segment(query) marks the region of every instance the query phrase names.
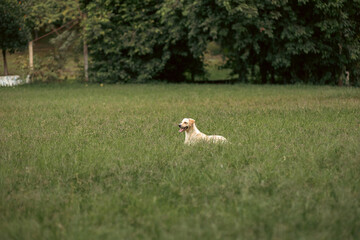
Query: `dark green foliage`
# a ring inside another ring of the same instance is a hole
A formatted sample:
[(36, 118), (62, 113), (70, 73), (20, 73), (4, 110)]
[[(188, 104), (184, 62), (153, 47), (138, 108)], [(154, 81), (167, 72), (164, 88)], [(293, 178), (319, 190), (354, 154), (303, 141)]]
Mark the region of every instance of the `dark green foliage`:
[(318, 1), (238, 1), (222, 1), (200, 0), (190, 3), (189, 11), (192, 15), (191, 22), (197, 21), (191, 25), (194, 39), (201, 37), (203, 42), (207, 40), (214, 40), (221, 44), (224, 53), (228, 59), (228, 66), (244, 81), (249, 81), (249, 75), (260, 75), (255, 82), (262, 83), (282, 83), (305, 82), (333, 84), (343, 80), (346, 69), (354, 81), (359, 77), (360, 43), (359, 31), (360, 27), (360, 1), (352, 1), (348, 0), (324, 2)]
[(345, 73), (349, 71), (351, 83), (355, 85), (359, 78), (360, 46), (360, 14), (360, 0), (345, 0), (325, 2), (310, 0), (289, 1), (285, 0), (252, 0), (204, 0), (186, 1), (168, 0), (159, 1), (149, 0), (145, 1), (95, 0), (85, 2), (89, 18), (86, 28), (92, 62), (93, 79), (103, 82), (134, 81), (142, 82), (151, 79), (165, 79), (169, 81), (183, 81), (185, 73), (192, 75), (203, 74), (203, 65), (201, 61), (204, 52), (209, 42), (213, 41), (221, 46), (221, 51), (227, 60), (226, 67), (232, 69), (234, 74), (242, 81), (256, 83), (279, 83), (283, 84), (299, 82), (322, 84), (342, 84), (345, 79)]
[(249, 33), (252, 29), (247, 29), (248, 25), (250, 26), (251, 23), (256, 20), (257, 10), (253, 3), (245, 1), (227, 1), (205, 0), (198, 0), (196, 1), (188, 1), (186, 9), (186, 15), (188, 19), (189, 26), (191, 30), (189, 35), (190, 41), (192, 44), (192, 49), (196, 54), (200, 55), (205, 51), (208, 41), (217, 41), (222, 47), (223, 53), (228, 59), (228, 66), (233, 70), (235, 74), (238, 72), (240, 77), (246, 77), (241, 73), (246, 72), (251, 63), (243, 64), (249, 55), (248, 46), (254, 42)]
[[(24, 21), (25, 15), (21, 5), (21, 1), (11, 0), (1, 0), (0, 3), (0, 48), (4, 55), (4, 61), (6, 61), (6, 52), (13, 53), (26, 47), (29, 39), (29, 32), (26, 26)], [(7, 74), (7, 69), (5, 69), (5, 74)]]
[(112, 1), (95, 0), (87, 4), (88, 20), (86, 26), (86, 30), (90, 53), (92, 60), (91, 68), (93, 77), (96, 81), (105, 82), (116, 82), (120, 81), (125, 82), (135, 81), (142, 82), (155, 78), (163, 78), (169, 81), (179, 81), (184, 80), (184, 73), (188, 71), (194, 74), (201, 71), (202, 65), (199, 57), (195, 59), (189, 49), (187, 39), (187, 28), (186, 23), (182, 17), (182, 7), (180, 3), (174, 3), (149, 0), (136, 2), (130, 1), (110, 0)]
[(29, 32), (24, 23), (24, 13), (21, 6), (21, 2), (14, 0), (2, 0), (0, 3), (0, 45), (0, 49), (5, 50), (12, 53), (18, 50), (25, 48), (29, 39)]
[[(79, 19), (81, 14), (80, 9), (80, 4), (78, 0), (63, 0), (59, 1), (53, 0), (26, 0), (22, 2), (24, 4), (27, 16), (26, 17), (26, 23), (32, 30), (37, 31), (42, 31), (49, 32), (75, 19)], [(63, 31), (67, 29), (73, 25), (68, 25)], [(63, 32), (61, 30), (57, 33)]]

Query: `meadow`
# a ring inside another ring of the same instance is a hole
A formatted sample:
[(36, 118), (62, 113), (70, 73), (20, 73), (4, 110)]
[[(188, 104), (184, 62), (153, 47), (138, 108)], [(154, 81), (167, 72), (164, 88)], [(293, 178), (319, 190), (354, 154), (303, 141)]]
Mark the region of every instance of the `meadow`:
[[(14, 88), (0, 88), (0, 239), (238, 239), (360, 239), (360, 89), (322, 86), (282, 86), (169, 84), (127, 85), (97, 85), (73, 84), (61, 85), (52, 84), (22, 86)], [(184, 146), (184, 133), (179, 133), (177, 124), (185, 117), (195, 118), (198, 129), (205, 133), (223, 135), (232, 143), (224, 145), (204, 144)]]

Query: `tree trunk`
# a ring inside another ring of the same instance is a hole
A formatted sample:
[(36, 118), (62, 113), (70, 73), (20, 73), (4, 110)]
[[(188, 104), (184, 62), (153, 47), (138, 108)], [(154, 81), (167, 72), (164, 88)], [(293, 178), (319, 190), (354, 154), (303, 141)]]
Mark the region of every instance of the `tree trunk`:
[(7, 76), (8, 74), (7, 60), (6, 57), (6, 50), (2, 49), (3, 58), (4, 66), (4, 75)]
[(338, 86), (342, 87), (344, 83), (344, 81), (343, 81), (345, 77), (345, 75), (344, 77), (346, 71), (346, 67), (344, 66), (342, 66), (340, 75), (339, 76), (338, 82)]
[(341, 87), (343, 86), (343, 83), (342, 76), (339, 77), (338, 86)]
[(261, 84), (266, 84), (267, 82), (267, 78), (268, 70), (266, 62), (262, 62), (260, 65), (260, 70), (261, 80)]
[(84, 67), (85, 81), (87, 82), (89, 81), (88, 72), (88, 48), (86, 43), (84, 39), (83, 53), (84, 51)]
[[(83, 46), (84, 62), (84, 72), (85, 82), (87, 82), (89, 81), (88, 72), (88, 47), (86, 41), (85, 25), (84, 23), (83, 34)], [(81, 16), (83, 16), (83, 20), (86, 21), (87, 17), (86, 13), (85, 13)]]
[(271, 67), (270, 70), (271, 77), (270, 78), (270, 82), (271, 84), (275, 84), (275, 73), (274, 68)]
[(345, 72), (346, 77), (345, 84), (346, 86), (350, 86), (350, 72), (348, 71)]
[(29, 53), (29, 64), (30, 74), (32, 73), (34, 69), (33, 62), (33, 41), (31, 41), (28, 43)]

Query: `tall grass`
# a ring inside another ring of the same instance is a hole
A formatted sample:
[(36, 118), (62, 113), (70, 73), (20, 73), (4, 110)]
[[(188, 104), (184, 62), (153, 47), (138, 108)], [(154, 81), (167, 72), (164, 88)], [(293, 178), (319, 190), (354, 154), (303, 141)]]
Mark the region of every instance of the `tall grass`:
[[(360, 89), (327, 87), (222, 85), (175, 85), (68, 85), (42, 85), (0, 89), (0, 239), (360, 239)], [(205, 133), (220, 134), (229, 139), (231, 144), (223, 145), (201, 144), (189, 147), (183, 145), (184, 135), (178, 132), (177, 124), (185, 117), (195, 118), (199, 129)]]

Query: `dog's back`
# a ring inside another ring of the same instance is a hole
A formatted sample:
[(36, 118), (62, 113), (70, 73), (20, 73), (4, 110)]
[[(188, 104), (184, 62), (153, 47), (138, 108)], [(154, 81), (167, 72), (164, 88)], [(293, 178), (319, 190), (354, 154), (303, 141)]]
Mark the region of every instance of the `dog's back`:
[(209, 135), (207, 136), (210, 141), (222, 143), (223, 142), (227, 142), (227, 139), (225, 137), (218, 135)]

